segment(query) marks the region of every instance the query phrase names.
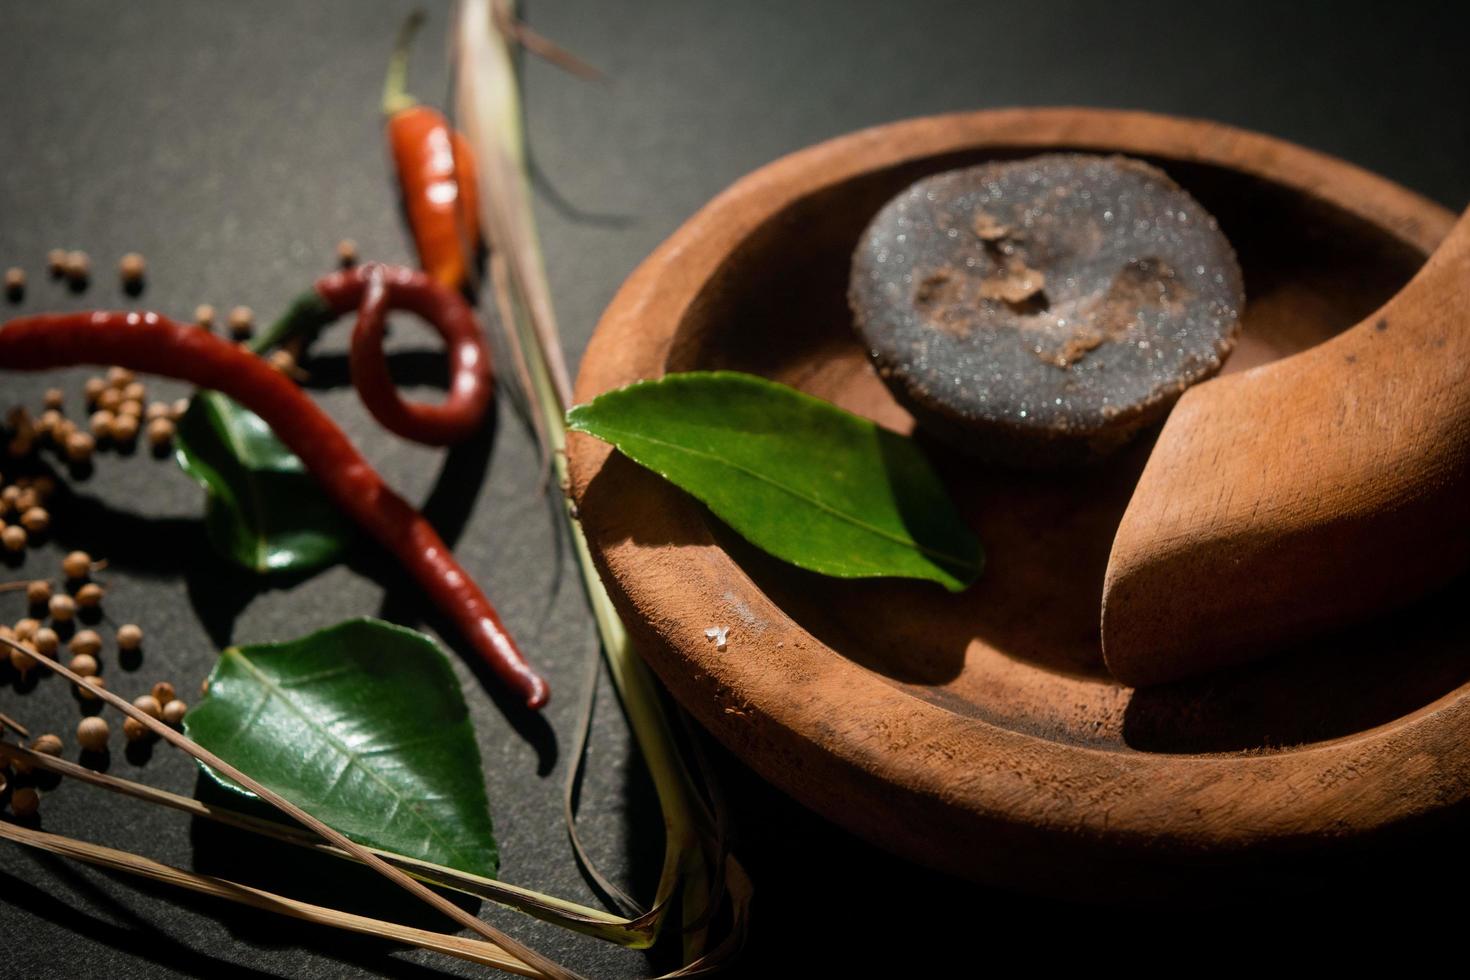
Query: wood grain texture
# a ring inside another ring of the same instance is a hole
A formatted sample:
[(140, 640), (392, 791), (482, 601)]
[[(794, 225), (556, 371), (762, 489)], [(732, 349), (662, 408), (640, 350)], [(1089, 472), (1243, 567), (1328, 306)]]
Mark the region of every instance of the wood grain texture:
[(1302, 638), (1406, 604), (1463, 571), (1470, 560), (1470, 285), (1470, 219), (1467, 212), (1416, 277), (1385, 306), (1342, 335), (1295, 356), (1187, 391), (1167, 421), (1118, 529), (1104, 585), (1102, 639), (1107, 665), (1120, 680), (1137, 685), (1167, 682), (1262, 656)]
[[(920, 584), (837, 582), (787, 568), (746, 546), (685, 494), (586, 436), (569, 440), (572, 489), (599, 567), (643, 654), (680, 701), (736, 754), (807, 805), (885, 848), (957, 874), (1075, 897), (1137, 891), (1246, 863), (1217, 861), (1364, 838), (1470, 800), (1470, 769), (1459, 750), (1470, 722), (1470, 667), (1461, 655), (1470, 631), (1453, 613), (1458, 595), (1420, 614), (1194, 684), (1133, 691), (1111, 676), (1101, 658), (1098, 612), (1109, 547), (1149, 452), (1149, 440), (1084, 475), (1006, 474), (933, 453), (964, 515), (985, 542), (990, 565), (978, 586), (956, 597)], [(925, 118), (860, 132), (789, 156), (750, 175), (711, 202), (644, 262), (608, 307), (582, 365), (576, 400), (675, 369), (732, 368), (775, 377), (903, 432), (913, 429), (854, 340), (844, 298), (849, 256), (863, 225), (891, 195), (922, 175), (981, 161), (1054, 149), (1126, 152), (1159, 164), (1218, 217), (1241, 256), (1248, 298), (1243, 337), (1225, 370), (1237, 372), (1319, 344), (1376, 309), (1410, 278), (1454, 222), (1446, 211), (1365, 171), (1282, 142), (1217, 125), (1137, 113), (1063, 109), (986, 112)], [(708, 626), (730, 627), (723, 653), (703, 634)]]

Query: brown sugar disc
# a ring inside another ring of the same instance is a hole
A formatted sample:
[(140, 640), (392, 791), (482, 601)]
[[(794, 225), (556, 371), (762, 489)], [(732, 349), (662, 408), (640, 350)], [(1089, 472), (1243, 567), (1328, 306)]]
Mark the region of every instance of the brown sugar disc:
[(1054, 466), (1087, 462), (1113, 451), (1150, 423), (1159, 420), (1187, 387), (1216, 373), (1235, 343), (1244, 299), (1241, 273), (1232, 249), (1211, 215), (1156, 167), (1121, 156), (1052, 154), (947, 172), (916, 182), (886, 205), (865, 230), (853, 257), (849, 296), (857, 330), (886, 384), (924, 427), (967, 453), (1014, 466)]

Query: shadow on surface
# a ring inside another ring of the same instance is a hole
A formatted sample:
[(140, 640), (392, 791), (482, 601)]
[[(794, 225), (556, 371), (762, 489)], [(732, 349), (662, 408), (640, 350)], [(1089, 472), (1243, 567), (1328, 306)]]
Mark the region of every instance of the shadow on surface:
[[(431, 387), (442, 391), (448, 387), (448, 366), (443, 352), (431, 350), (392, 351), (386, 355), (392, 379), (397, 387)], [(313, 353), (303, 365), (308, 373), (302, 384), (303, 388), (320, 391), (352, 386), (350, 364), (348, 354), (326, 353)]]
[(1470, 584), (1468, 575), (1403, 611), (1298, 644), (1296, 648), (1263, 661), (1174, 684), (1135, 690), (1123, 716), (1123, 738), (1128, 746), (1143, 751), (1166, 753), (1220, 752), (1291, 746), (1349, 736), (1400, 719), (1470, 682), (1470, 664), (1464, 653), (1470, 646), (1470, 624), (1461, 613)]
[[(363, 865), (206, 820), (194, 819), (190, 828), (195, 871), (266, 889), (315, 904), (431, 930), (452, 929), (452, 924), (436, 911)], [(210, 805), (269, 820), (283, 821), (279, 811), (267, 804), (223, 789), (202, 771), (196, 776), (195, 798)], [(248, 942), (275, 945), (277, 941), (267, 933), (257, 934), (253, 923), (238, 929), (231, 923), (232, 931)], [(477, 898), (450, 891), (440, 893), (473, 915), (482, 904)], [(278, 917), (271, 915), (269, 932), (277, 930)]]
[[(71, 863), (58, 857), (36, 852), (31, 856), (50, 876), (68, 883), (96, 903), (112, 910), (121, 923), (96, 916), (14, 875), (0, 870), (0, 878), (7, 901), (20, 905), (32, 913), (110, 947), (151, 962), (161, 967), (199, 976), (218, 976), (228, 971), (229, 975), (254, 978), (274, 978), (275, 974), (250, 969), (181, 944), (176, 939), (101, 890)], [(161, 886), (150, 886), (142, 879), (127, 875), (99, 872), (176, 902), (181, 893)], [(189, 901), (214, 902), (194, 895)]]

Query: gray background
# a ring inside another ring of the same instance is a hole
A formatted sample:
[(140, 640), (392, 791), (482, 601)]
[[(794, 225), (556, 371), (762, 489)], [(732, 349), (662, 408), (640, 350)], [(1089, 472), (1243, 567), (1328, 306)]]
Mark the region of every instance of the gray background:
[[(612, 85), (589, 85), (533, 61), (525, 69), (531, 147), (541, 176), (537, 209), (555, 299), (574, 362), (618, 284), (680, 222), (733, 179), (787, 152), (864, 125), (945, 110), (1032, 103), (1135, 107), (1220, 119), (1342, 156), (1457, 209), (1470, 199), (1470, 98), (1457, 5), (1039, 3), (539, 2), (528, 11), (532, 24), (608, 72)], [(378, 101), (387, 46), (410, 3), (11, 2), (0, 3), (0, 266), (26, 266), (32, 287), (18, 312), (137, 304), (186, 317), (197, 303), (249, 304), (267, 319), (330, 264), (335, 241), (350, 235), (369, 258), (410, 261), (381, 136)], [(1106, 936), (1130, 944), (1143, 924), (1207, 941), (1220, 926), (1284, 931), (1329, 922), (1361, 943), (1379, 935), (1390, 912), (1428, 929), (1434, 907), (1420, 889), (1463, 854), (1453, 827), (1360, 864), (1311, 872), (1304, 883), (1328, 887), (1280, 908), (1276, 896), (1193, 896), (1166, 909), (1084, 909), (992, 892), (903, 865), (801, 810), (717, 751), (759, 897), (746, 973), (823, 959), (838, 973), (927, 970), (957, 954), (981, 970), (986, 950), (1025, 951), (1049, 963)], [(508, 880), (590, 902), (561, 832), (558, 806), (584, 663), (596, 640), (573, 573), (557, 549), (528, 437), (504, 404), (493, 433), (449, 457), (390, 438), (369, 421), (347, 387), (340, 337), (325, 344), (317, 394), (397, 487), (428, 506), (558, 692), (543, 720), (504, 706), (456, 659), (475, 716)], [(81, 546), (111, 559), (109, 618), (142, 623), (150, 639), (140, 668), (107, 664), (114, 689), (133, 695), (165, 676), (191, 695), (222, 644), (287, 638), (352, 615), (376, 614), (434, 628), (408, 582), (365, 545), (346, 564), (300, 581), (264, 585), (228, 571), (210, 556), (198, 522), (202, 496), (173, 465), (109, 454), (58, 506), (54, 540), (0, 579), (51, 573), (61, 551)], [(145, 886), (7, 844), (0, 851), (0, 976), (203, 976), (238, 970), (266, 976), (466, 976), (472, 967)], [(438, 923), (375, 884), (346, 883), (281, 852), (70, 783), (44, 800), (44, 827), (324, 900), (350, 892), (365, 910)], [(583, 808), (595, 855), (646, 896), (660, 856), (656, 806), (604, 685)], [(600, 976), (635, 975), (664, 965), (486, 911), (578, 969)], [(2, 709), (73, 739), (77, 708), (54, 679), (25, 694), (0, 689)], [(114, 753), (111, 771), (189, 794), (197, 785), (192, 763), (162, 747), (145, 762)], [(411, 89), (431, 102), (444, 100), (443, 5), (416, 51)], [(44, 253), (53, 246), (86, 248), (97, 270), (90, 290), (76, 297), (44, 277)], [(2, 402), (37, 404), (43, 387), (60, 382), (75, 396), (86, 370), (43, 377), (0, 375)], [(428, 337), (410, 327), (398, 332), (399, 368), (427, 384), (438, 377)], [(113, 266), (128, 249), (149, 257), (149, 289), (136, 304), (119, 293)], [(19, 618), (21, 600), (0, 594), (0, 618)]]

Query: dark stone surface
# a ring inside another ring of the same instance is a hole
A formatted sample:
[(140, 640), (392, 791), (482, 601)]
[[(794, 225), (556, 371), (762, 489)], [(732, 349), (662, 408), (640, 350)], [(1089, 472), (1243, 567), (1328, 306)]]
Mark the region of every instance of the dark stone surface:
[[(1470, 198), (1470, 103), (1455, 5), (724, 2), (543, 2), (529, 11), (533, 24), (610, 73), (612, 85), (590, 86), (535, 62), (526, 68), (531, 144), (539, 171), (538, 216), (558, 310), (575, 360), (604, 305), (633, 266), (699, 205), (743, 173), (813, 141), (901, 116), (1011, 104), (1079, 104), (1136, 107), (1220, 119), (1338, 154), (1458, 209)], [(0, 8), (0, 263), (29, 269), (31, 290), (14, 312), (128, 305), (187, 316), (197, 303), (248, 304), (268, 318), (331, 263), (335, 241), (350, 235), (369, 258), (409, 260), (379, 128), (378, 98), (388, 42), (411, 3), (11, 2)], [(1304, 878), (1331, 887), (1304, 900), (1257, 894), (1207, 912), (1214, 895), (1191, 895), (1164, 910), (1089, 910), (993, 892), (904, 865), (806, 813), (720, 755), (745, 860), (758, 886), (754, 939), (742, 972), (777, 975), (779, 963), (829, 961), (828, 974), (930, 973), (957, 955), (976, 973), (996, 955), (1019, 953), (1038, 966), (1099, 953), (1148, 961), (1143, 941), (1162, 933), (1230, 954), (1264, 931), (1342, 950), (1393, 940), (1386, 917), (1431, 930), (1434, 904), (1421, 886), (1465, 866), (1455, 824), (1373, 864)], [(448, 456), (394, 440), (369, 423), (332, 355), (319, 362), (320, 397), (397, 487), (423, 502), (549, 675), (557, 695), (543, 718), (530, 718), (497, 701), (457, 662), (477, 724), (507, 880), (591, 901), (565, 843), (558, 808), (583, 669), (595, 635), (566, 552), (559, 552), (529, 439), (508, 410), (487, 438)], [(201, 496), (174, 466), (139, 455), (101, 457), (92, 479), (71, 485), (50, 543), (0, 579), (49, 570), (64, 549), (82, 545), (111, 559), (109, 618), (142, 623), (150, 638), (140, 665), (106, 664), (114, 688), (133, 695), (165, 676), (190, 696), (223, 642), (278, 639), (364, 612), (435, 628), (405, 578), (364, 545), (347, 564), (300, 581), (265, 584), (228, 572), (209, 555), (198, 521)], [(0, 851), (0, 977), (471, 975), (474, 967), (165, 891), (7, 844)], [(45, 798), (43, 827), (319, 898), (324, 895), (438, 926), (376, 883), (359, 888), (280, 852), (69, 782)], [(615, 876), (647, 895), (659, 858), (656, 804), (604, 686), (584, 799), (588, 839)], [(488, 912), (586, 974), (630, 977), (662, 964)], [(58, 680), (0, 692), (2, 709), (73, 739), (78, 710)], [(114, 752), (110, 771), (190, 794), (199, 778), (186, 758), (161, 748), (145, 760)], [(95, 263), (91, 289), (75, 296), (43, 275), (47, 248), (86, 248)], [(78, 392), (86, 370), (45, 377), (0, 376), (0, 401), (36, 404), (49, 383)], [(437, 101), (446, 90), (442, 45), (425, 38), (416, 54), (413, 91)], [(113, 269), (130, 249), (149, 257), (149, 286), (137, 301), (122, 295)], [(398, 350), (428, 351), (425, 333), (403, 330)], [(407, 354), (405, 372), (433, 361)], [(325, 352), (341, 358), (340, 331)]]

